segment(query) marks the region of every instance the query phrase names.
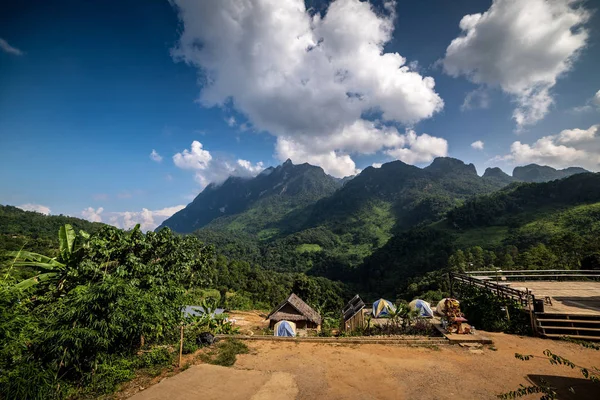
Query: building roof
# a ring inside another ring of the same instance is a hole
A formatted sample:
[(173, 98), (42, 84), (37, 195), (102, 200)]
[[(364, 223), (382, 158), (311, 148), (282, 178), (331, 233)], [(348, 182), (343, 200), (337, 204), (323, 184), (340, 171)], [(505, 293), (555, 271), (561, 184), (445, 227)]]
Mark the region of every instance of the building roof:
[[(320, 315), (301, 299), (296, 295), (293, 292), (289, 297), (277, 306), (267, 317), (267, 319), (280, 320), (307, 320), (313, 322), (318, 325), (321, 324), (322, 319)], [(286, 304), (290, 304), (300, 315), (280, 311)]]

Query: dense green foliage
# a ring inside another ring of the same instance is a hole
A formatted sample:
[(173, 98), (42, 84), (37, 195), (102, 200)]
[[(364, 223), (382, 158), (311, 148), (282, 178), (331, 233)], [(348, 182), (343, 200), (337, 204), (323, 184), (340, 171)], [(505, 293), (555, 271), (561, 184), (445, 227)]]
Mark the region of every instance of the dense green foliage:
[[(11, 281), (11, 270), (32, 259), (32, 255), (21, 256), (24, 261), (11, 264), (3, 280), (0, 295), (2, 302), (0, 369), (0, 392), (6, 398), (37, 398), (64, 397), (82, 387), (96, 387), (98, 374), (110, 374), (112, 364), (135, 363), (132, 359), (144, 340), (147, 345), (171, 342), (176, 335), (175, 329), (180, 322), (185, 290), (190, 286), (210, 284), (212, 277), (208, 268), (212, 250), (191, 237), (180, 238), (172, 235), (168, 230), (144, 235), (137, 228), (128, 233), (106, 226), (88, 239), (80, 236), (78, 246), (69, 239), (71, 251), (67, 251), (61, 240), (61, 250), (55, 264), (60, 264), (53, 279), (42, 280), (31, 286), (14, 285)], [(125, 379), (131, 378), (120, 366), (113, 369)], [(37, 385), (25, 384), (31, 379), (37, 379)]]

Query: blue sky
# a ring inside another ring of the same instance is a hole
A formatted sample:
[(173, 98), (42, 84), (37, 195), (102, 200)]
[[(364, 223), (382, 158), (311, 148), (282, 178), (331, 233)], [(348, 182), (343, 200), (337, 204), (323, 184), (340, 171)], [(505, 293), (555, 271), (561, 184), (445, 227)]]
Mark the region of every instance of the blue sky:
[[(361, 3), (357, 0), (317, 1), (284, 1), (252, 0), (250, 9), (235, 8), (235, 0), (155, 2), (125, 0), (96, 2), (67, 1), (41, 2), (33, 0), (0, 4), (0, 204), (44, 206), (54, 214), (68, 214), (125, 226), (138, 221), (150, 228), (193, 198), (210, 181), (221, 180), (229, 174), (253, 175), (263, 167), (280, 164), (285, 158), (322, 165), (327, 172), (341, 177), (370, 165), (398, 159), (423, 166), (436, 156), (447, 155), (474, 163), (481, 174), (487, 166), (499, 166), (509, 173), (515, 165), (533, 162), (563, 167), (569, 164), (600, 171), (600, 145), (595, 124), (600, 123), (600, 73), (600, 16), (592, 1), (570, 4), (564, 0), (550, 6), (540, 0), (525, 2), (479, 0), (411, 2), (407, 1)], [(405, 58), (406, 73), (397, 72), (400, 65), (395, 53)], [(464, 107), (465, 97), (475, 90), (470, 109)], [(464, 16), (480, 13), (480, 17), (465, 20), (462, 32), (459, 24)], [(462, 45), (450, 49), (452, 40), (462, 37)], [(473, 149), (471, 143), (482, 140), (484, 149)], [(149, 156), (154, 149), (162, 160)], [(293, 50), (301, 45), (315, 50)]]

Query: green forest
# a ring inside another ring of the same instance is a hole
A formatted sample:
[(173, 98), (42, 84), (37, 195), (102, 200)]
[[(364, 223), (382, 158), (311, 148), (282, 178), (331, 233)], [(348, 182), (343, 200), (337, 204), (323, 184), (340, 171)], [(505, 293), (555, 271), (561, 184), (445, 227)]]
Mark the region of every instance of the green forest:
[[(293, 180), (297, 191), (277, 189), (269, 196), (240, 206), (239, 213), (217, 218), (190, 234), (173, 232), (166, 224), (155, 232), (142, 232), (138, 226), (130, 231), (66, 216), (47, 216), (9, 206), (0, 206), (0, 255), (2, 261), (0, 291), (0, 398), (59, 398), (92, 397), (113, 391), (119, 384), (132, 378), (136, 370), (156, 368), (171, 361), (180, 326), (191, 323), (182, 316), (183, 306), (204, 304), (239, 310), (269, 310), (293, 292), (324, 315), (336, 317), (347, 300), (358, 292), (367, 302), (383, 296), (395, 300), (438, 300), (448, 294), (447, 272), (482, 269), (600, 269), (600, 174), (584, 173), (544, 183), (509, 182), (477, 176), (470, 166), (447, 160), (423, 170), (397, 162), (380, 169), (367, 168), (361, 175), (344, 183), (314, 184), (313, 179), (330, 179), (305, 166)], [(215, 331), (226, 328), (218, 322), (209, 322)], [(194, 342), (185, 342), (186, 351), (194, 350)], [(285, 179), (294, 174), (289, 164)], [(312, 187), (318, 191), (310, 195), (305, 192)], [(228, 190), (227, 184), (212, 190)]]

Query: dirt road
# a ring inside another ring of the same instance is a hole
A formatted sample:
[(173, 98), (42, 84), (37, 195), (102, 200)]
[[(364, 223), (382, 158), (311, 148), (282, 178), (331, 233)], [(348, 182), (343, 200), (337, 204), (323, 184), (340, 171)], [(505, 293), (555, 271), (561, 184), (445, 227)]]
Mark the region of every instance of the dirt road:
[(546, 348), (583, 366), (600, 366), (600, 351), (586, 349), (571, 343), (499, 334), (489, 334), (495, 342), (496, 351), (487, 348), (475, 353), (458, 346), (441, 346), (437, 348), (413, 348), (378, 345), (339, 345), (304, 343), (247, 342), (254, 354), (238, 356), (236, 366), (229, 368), (207, 365), (197, 365), (133, 396), (133, 400), (178, 399), (249, 399), (254, 400), (289, 399), (494, 399), (497, 394), (516, 389), (519, 384), (529, 384), (528, 375), (547, 375), (546, 379), (559, 386), (576, 384), (576, 395), (561, 398), (584, 399), (588, 396), (600, 394), (600, 386), (592, 387), (582, 381), (567, 381), (568, 377), (579, 378), (580, 372), (561, 366), (553, 366), (543, 360), (520, 361), (514, 358), (514, 353), (541, 355)]

